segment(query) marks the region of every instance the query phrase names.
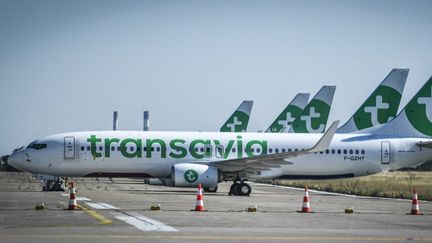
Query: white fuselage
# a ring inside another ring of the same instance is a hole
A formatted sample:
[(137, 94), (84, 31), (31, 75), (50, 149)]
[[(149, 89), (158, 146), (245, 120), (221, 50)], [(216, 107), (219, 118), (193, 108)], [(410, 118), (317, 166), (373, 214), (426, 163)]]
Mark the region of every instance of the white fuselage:
[[(14, 152), (9, 159), (11, 165), (29, 172), (61, 176), (127, 176), (166, 178), (170, 176), (172, 165), (182, 163), (202, 163), (253, 156), (269, 153), (285, 152), (311, 148), (320, 138), (322, 134), (258, 133), (187, 132), (152, 132), (130, 131), (95, 131), (93, 132), (79, 132), (58, 134), (38, 140), (36, 144), (46, 144), (46, 148), (26, 148)], [(304, 155), (284, 160), (287, 163), (280, 167), (262, 171), (256, 174), (249, 174), (249, 178), (322, 178), (362, 176), (405, 167), (412, 167), (432, 159), (432, 150), (418, 147), (416, 143), (427, 139), (415, 138), (379, 137), (365, 134), (335, 134), (328, 151)]]

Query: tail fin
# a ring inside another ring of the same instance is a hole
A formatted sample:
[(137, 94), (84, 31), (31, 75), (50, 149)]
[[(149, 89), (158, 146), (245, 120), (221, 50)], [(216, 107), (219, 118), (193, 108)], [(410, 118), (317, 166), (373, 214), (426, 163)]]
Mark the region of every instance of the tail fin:
[(302, 112), (300, 116), (295, 119), (291, 126), (289, 132), (300, 133), (321, 133), (325, 130), (334, 95), (336, 86), (323, 86), (320, 90), (315, 96), (308, 104)]
[(240, 105), (224, 124), (220, 129), (220, 132), (246, 132), (252, 107), (253, 105), (253, 101), (243, 101)]
[(432, 137), (432, 76), (429, 79), (409, 102), (396, 118), (389, 122), (383, 126), (375, 130), (371, 131), (374, 134), (392, 135), (404, 137)]
[(288, 130), (294, 120), (300, 115), (307, 103), (309, 99), (310, 94), (308, 93), (298, 93), (295, 97), (278, 116), (265, 132), (279, 133), (280, 132), (285, 129), (287, 129)]
[(359, 108), (349, 120), (344, 125), (337, 129), (337, 133), (349, 133), (386, 123), (397, 115), (402, 95), (405, 85), (409, 69), (393, 69), (362, 105)]

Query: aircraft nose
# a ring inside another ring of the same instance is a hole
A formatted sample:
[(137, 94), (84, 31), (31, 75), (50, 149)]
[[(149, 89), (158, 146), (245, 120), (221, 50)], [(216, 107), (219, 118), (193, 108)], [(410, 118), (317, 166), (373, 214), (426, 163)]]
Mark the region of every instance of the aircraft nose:
[(17, 169), (23, 170), (24, 168), (25, 157), (23, 152), (21, 151), (17, 151), (19, 152), (13, 152), (8, 159), (8, 164), (13, 167)]

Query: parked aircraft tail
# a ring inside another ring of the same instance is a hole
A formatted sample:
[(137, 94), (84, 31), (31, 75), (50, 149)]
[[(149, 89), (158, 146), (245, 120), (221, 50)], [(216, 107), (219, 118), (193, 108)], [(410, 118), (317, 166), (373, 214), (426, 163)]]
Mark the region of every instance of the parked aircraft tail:
[(240, 105), (224, 124), (220, 129), (220, 132), (246, 132), (250, 116), (251, 110), (253, 105), (253, 101), (243, 101)]
[(409, 102), (396, 118), (384, 125), (374, 130), (370, 133), (386, 135), (392, 135), (404, 137), (432, 137), (432, 76), (429, 79)]
[(310, 94), (308, 93), (298, 93), (294, 98), (279, 115), (273, 122), (266, 130), (265, 132), (269, 132), (276, 133), (282, 132), (284, 129), (289, 130), (289, 128), (294, 120), (300, 115), (307, 103), (309, 99)]
[(323, 86), (320, 90), (314, 97), (306, 106), (299, 117), (297, 117), (291, 126), (289, 132), (300, 133), (321, 133), (325, 130), (335, 91), (336, 86)]
[(395, 117), (396, 117), (405, 85), (409, 69), (393, 69), (374, 91), (347, 122), (337, 130), (337, 133), (349, 133), (386, 123)]

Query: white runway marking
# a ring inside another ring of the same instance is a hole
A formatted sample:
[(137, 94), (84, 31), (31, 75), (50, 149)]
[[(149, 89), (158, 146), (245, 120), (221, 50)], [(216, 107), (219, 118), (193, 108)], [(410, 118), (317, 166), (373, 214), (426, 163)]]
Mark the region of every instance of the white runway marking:
[(112, 205), (104, 203), (96, 203), (86, 202), (87, 205), (95, 209), (118, 209), (118, 208)]
[(178, 230), (170, 226), (166, 225), (161, 222), (148, 218), (138, 213), (127, 213), (129, 214), (121, 213), (113, 213), (115, 217), (116, 218), (125, 222), (135, 227), (140, 230), (145, 231), (162, 231), (167, 232), (178, 231)]

